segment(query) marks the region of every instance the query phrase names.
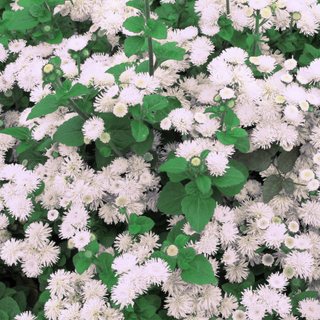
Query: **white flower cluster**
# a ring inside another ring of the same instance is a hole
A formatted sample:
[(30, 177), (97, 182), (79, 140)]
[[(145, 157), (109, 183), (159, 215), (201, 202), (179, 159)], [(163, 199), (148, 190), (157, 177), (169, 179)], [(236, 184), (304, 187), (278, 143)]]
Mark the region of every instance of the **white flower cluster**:
[(60, 247), (55, 245), (55, 241), (49, 241), (48, 238), (51, 234), (52, 230), (47, 223), (44, 226), (43, 222), (32, 222), (26, 229), (26, 237), (23, 241), (12, 238), (4, 243), (1, 248), (0, 255), (1, 259), (5, 261), (6, 264), (10, 266), (15, 265), (20, 261), (22, 264), (22, 269), (26, 276), (32, 278), (39, 276), (43, 271), (41, 268), (51, 266), (59, 260), (58, 256), (60, 252)]
[(90, 268), (80, 275), (76, 272), (71, 272), (60, 269), (50, 275), (50, 279), (48, 281), (48, 285), (46, 289), (50, 289), (50, 299), (44, 304), (45, 316), (48, 320), (53, 320), (58, 318), (62, 320), (74, 320), (97, 319), (97, 317), (107, 319), (124, 320), (123, 314), (118, 310), (111, 307), (106, 297), (107, 287), (101, 280), (97, 280), (91, 279), (95, 276)]

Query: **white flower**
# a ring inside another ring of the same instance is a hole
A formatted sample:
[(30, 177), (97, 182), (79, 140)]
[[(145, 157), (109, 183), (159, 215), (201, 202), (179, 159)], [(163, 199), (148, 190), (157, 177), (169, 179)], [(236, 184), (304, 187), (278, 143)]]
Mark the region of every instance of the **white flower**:
[[(270, 73), (274, 70), (276, 61), (276, 59), (270, 56), (261, 55), (263, 56), (259, 56), (260, 63), (257, 67), (258, 71), (259, 71), (262, 73)], [(262, 1), (264, 0), (260, 0)]]
[(75, 236), (73, 238), (75, 245), (76, 248), (81, 249), (79, 248), (84, 248), (86, 245), (90, 243), (90, 231), (83, 230), (81, 231), (77, 231)]
[(250, 7), (256, 10), (260, 10), (265, 7), (269, 4), (267, 0), (249, 0), (249, 2), (248, 3)]
[(220, 228), (220, 238), (221, 244), (228, 245), (235, 241), (239, 238), (238, 234), (238, 230), (235, 223), (233, 222), (225, 222)]
[(169, 130), (171, 126), (171, 120), (167, 117), (163, 119), (160, 124), (161, 129), (165, 130)]
[(53, 221), (57, 219), (59, 215), (59, 214), (58, 210), (54, 209), (50, 210), (49, 209), (47, 216), (48, 220)]
[(284, 243), (286, 247), (289, 247), (287, 248), (291, 249), (295, 247), (295, 238), (291, 237), (292, 236), (287, 236), (285, 239)]
[(299, 308), (296, 309), (301, 313), (302, 317), (304, 317), (308, 320), (319, 320), (320, 310), (320, 305), (319, 301), (314, 299), (315, 298), (306, 298), (306, 299), (299, 301)]
[(74, 292), (74, 289), (72, 285), (71, 287), (71, 272), (60, 269), (54, 273), (50, 275), (50, 279), (48, 281), (48, 286), (45, 288), (50, 290), (50, 293), (51, 297), (57, 296), (57, 298), (61, 300), (65, 296), (69, 295), (69, 294)]
[(233, 313), (232, 318), (232, 320), (246, 320), (247, 318), (245, 312), (241, 310), (237, 310)]
[(314, 191), (318, 189), (320, 184), (318, 180), (316, 179), (312, 179), (314, 180), (309, 181), (307, 185), (308, 190), (310, 191)]
[(30, 312), (32, 311), (27, 311), (23, 312), (19, 315), (16, 315), (14, 319), (15, 320), (35, 320), (37, 317)]
[(282, 224), (271, 223), (270, 225), (263, 235), (263, 238), (266, 243), (267, 247), (273, 248), (271, 247), (280, 248), (281, 243), (284, 241), (286, 235), (285, 234), (287, 230), (285, 224), (281, 223)]
[(97, 280), (91, 279), (89, 281), (88, 279), (82, 287), (83, 295), (83, 296), (86, 301), (87, 301), (94, 298), (103, 299), (107, 292), (107, 286), (104, 284), (103, 284), (101, 280)]
[(200, 291), (200, 295), (198, 298), (197, 310), (199, 313), (203, 310), (207, 310), (209, 312), (213, 312), (220, 304), (222, 300), (222, 290), (217, 286), (210, 284), (204, 284), (201, 289), (203, 289)]
[(120, 280), (117, 285), (113, 286), (111, 290), (111, 298), (116, 304), (120, 304), (120, 310), (122, 310), (126, 305), (127, 307), (130, 303), (133, 307), (134, 303), (133, 300), (137, 298), (138, 294), (134, 289), (132, 285), (132, 283), (126, 281)]
[(311, 277), (313, 273), (315, 268), (314, 265), (315, 261), (311, 254), (309, 252), (305, 251), (303, 252), (293, 251), (289, 253), (288, 254), (284, 261), (285, 265), (286, 266), (290, 266), (293, 268), (294, 272), (294, 276), (299, 276), (302, 278), (306, 279), (307, 277)]
[(228, 247), (228, 248), (224, 253), (221, 261), (226, 264), (229, 265), (235, 263), (239, 258), (237, 253), (232, 247)]
[(292, 232), (297, 233), (295, 232), (299, 231), (299, 224), (295, 221), (291, 221), (288, 226), (289, 230)]
[[(9, 221), (8, 217), (4, 214), (0, 213), (0, 230), (4, 229), (9, 225)], [(1, 199), (0, 197), (0, 201), (1, 203)], [(0, 203), (0, 207), (1, 209), (1, 205)]]
[(234, 97), (234, 91), (231, 89), (227, 87), (224, 88), (219, 91), (219, 95), (220, 95), (222, 99), (230, 99)]
[(271, 267), (274, 261), (274, 259), (272, 255), (270, 254), (264, 254), (262, 257), (262, 263), (266, 266)]
[(308, 224), (318, 228), (320, 227), (320, 203), (316, 201), (312, 200), (311, 202), (310, 200), (305, 203), (302, 203), (300, 207), (296, 210), (298, 210), (299, 218), (302, 219), (305, 224)]
[(95, 140), (101, 136), (101, 135), (104, 131), (104, 122), (102, 118), (95, 116), (93, 116), (93, 117), (85, 121), (84, 125), (83, 123), (82, 131), (85, 137), (91, 140)]
[(118, 117), (123, 117), (127, 114), (128, 110), (128, 109), (127, 105), (121, 102), (118, 102), (113, 108), (113, 113)]
[(225, 278), (229, 280), (230, 280), (231, 283), (240, 283), (244, 281), (248, 276), (250, 272), (248, 266), (248, 262), (245, 262), (245, 259), (241, 259), (241, 260), (231, 265), (226, 266), (225, 269), (227, 273), (226, 274)]
[(23, 257), (24, 241), (23, 243), (22, 240), (16, 240), (15, 238), (11, 238), (11, 239), (6, 241), (2, 246), (0, 256), (2, 260), (4, 260), (7, 265), (12, 266), (13, 264), (16, 265), (21, 260), (19, 259)]
[(79, 51), (85, 48), (88, 42), (88, 37), (83, 35), (73, 35), (72, 37), (68, 38), (67, 43), (67, 47), (75, 51)]
[(168, 116), (174, 127), (176, 127), (176, 131), (178, 131), (182, 133), (187, 134), (187, 132), (191, 130), (193, 122), (193, 116), (192, 112), (186, 109), (182, 108), (178, 108), (171, 111)]
[(222, 315), (223, 318), (228, 319), (231, 315), (233, 313), (234, 309), (238, 308), (239, 305), (237, 299), (234, 295), (230, 294), (229, 298), (226, 293), (225, 296), (222, 300), (218, 310), (219, 310)]
[(56, 297), (52, 297), (54, 298), (48, 300), (45, 304), (44, 306), (45, 316), (47, 318), (50, 320), (56, 320), (59, 316), (63, 308), (65, 303), (60, 299)]
[(289, 74), (285, 74), (281, 76), (281, 81), (285, 82), (286, 83), (291, 83), (293, 80), (293, 76)]
[(308, 169), (305, 169), (300, 171), (300, 178), (305, 181), (309, 181), (313, 179), (314, 179), (314, 174), (312, 170)]
[(146, 262), (144, 266), (145, 274), (148, 280), (148, 284), (152, 284), (161, 285), (161, 282), (165, 282), (169, 276), (171, 272), (171, 270), (168, 265), (165, 261), (159, 258), (152, 258)]
[(29, 225), (25, 231), (26, 237), (27, 237), (29, 242), (36, 248), (40, 248), (46, 243), (50, 241), (47, 238), (51, 235), (52, 229), (47, 222), (46, 224), (45, 222), (45, 226), (42, 221), (38, 222), (34, 222)]
[(269, 276), (267, 279), (268, 282), (270, 286), (281, 291), (283, 291), (288, 284), (288, 280), (287, 279), (284, 275), (285, 274), (279, 274), (279, 272), (269, 275)]
[(270, 220), (264, 217), (258, 220), (257, 221), (257, 225), (259, 228), (264, 230), (264, 229), (268, 228), (270, 224)]
[(253, 306), (251, 306), (248, 308), (247, 315), (250, 320), (261, 320), (264, 318), (266, 309), (265, 308), (263, 304), (258, 303)]
[(210, 39), (208, 37), (204, 36), (196, 36), (198, 37), (194, 40), (189, 42), (190, 49), (190, 53), (191, 52), (189, 57), (191, 61), (194, 65), (198, 66), (202, 65), (207, 62), (207, 59), (210, 54), (214, 51), (214, 46)]
[(39, 275), (43, 273), (43, 271), (41, 268), (41, 264), (38, 256), (36, 256), (30, 257), (30, 256), (23, 260), (21, 265), (22, 269), (22, 270), (27, 277), (34, 278), (38, 277)]
[(59, 246), (55, 246), (55, 242), (51, 241), (47, 244), (43, 245), (43, 246), (39, 251), (39, 256), (41, 264), (47, 267), (47, 266), (51, 266), (56, 263), (59, 259), (59, 255), (60, 251), (61, 250)]
[(221, 176), (225, 173), (227, 168), (229, 168), (227, 165), (229, 161), (227, 157), (223, 154), (215, 152), (210, 152), (206, 158), (205, 160), (207, 165), (208, 170), (209, 170), (211, 175), (214, 176)]
[(103, 299), (102, 299), (95, 297), (88, 300), (83, 304), (83, 308), (81, 309), (81, 313), (82, 319), (91, 320), (105, 319), (104, 315), (106, 311), (106, 306)]
[(316, 153), (313, 157), (313, 162), (319, 165), (320, 165), (320, 153)]
[(292, 70), (297, 66), (297, 62), (296, 60), (292, 58), (293, 59), (289, 59), (284, 62), (284, 66), (286, 70)]
[(115, 271), (116, 269), (116, 275), (123, 274), (121, 273), (129, 272), (132, 267), (136, 265), (138, 261), (136, 256), (130, 253), (125, 253), (115, 258), (112, 265), (111, 266)]

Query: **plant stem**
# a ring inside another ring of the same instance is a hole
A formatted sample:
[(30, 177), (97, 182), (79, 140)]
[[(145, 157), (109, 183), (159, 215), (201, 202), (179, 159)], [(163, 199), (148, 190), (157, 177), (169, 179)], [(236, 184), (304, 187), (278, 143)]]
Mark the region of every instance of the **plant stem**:
[(229, 0), (226, 0), (226, 5), (227, 15), (231, 14), (230, 13), (230, 9)]
[(108, 143), (113, 150), (119, 157), (123, 157), (123, 154), (118, 150), (116, 148), (112, 141), (110, 140)]
[[(154, 72), (153, 65), (153, 50), (152, 41), (152, 37), (148, 36), (148, 45), (149, 63), (149, 75), (152, 76)], [(146, 24), (150, 17), (150, 13), (149, 0), (145, 0), (145, 16)]]
[(225, 116), (225, 112), (222, 112), (221, 117), (220, 125), (219, 130), (222, 130), (223, 129), (223, 125)]
[(80, 54), (79, 57), (77, 59), (78, 75), (80, 76), (81, 71), (80, 68)]
[[(85, 120), (88, 120), (90, 117), (85, 114), (87, 113), (85, 113), (78, 108), (78, 107), (72, 99), (68, 98), (67, 100), (72, 107), (75, 112), (78, 113), (81, 118)], [(57, 85), (57, 87), (61, 89), (62, 88), (62, 84), (60, 79), (58, 78), (55, 84)]]
[(257, 13), (255, 17), (256, 18), (255, 25), (255, 36), (253, 44), (253, 56), (257, 55), (256, 54), (257, 40), (257, 39), (259, 35), (259, 24), (260, 14), (260, 10), (257, 10)]

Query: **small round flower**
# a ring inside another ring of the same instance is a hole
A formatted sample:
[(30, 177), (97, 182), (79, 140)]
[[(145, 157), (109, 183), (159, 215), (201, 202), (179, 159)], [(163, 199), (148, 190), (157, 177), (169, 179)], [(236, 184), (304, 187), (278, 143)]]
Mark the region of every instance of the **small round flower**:
[(160, 124), (161, 129), (165, 130), (169, 130), (171, 126), (171, 120), (167, 117), (163, 119)]
[(285, 100), (283, 96), (280, 95), (275, 98), (275, 102), (281, 104), (285, 102)]
[(249, 7), (247, 7), (244, 11), (244, 15), (247, 17), (251, 17), (254, 11), (253, 8)]
[(287, 237), (286, 237), (284, 242), (287, 248), (288, 247), (290, 249), (294, 248), (295, 244), (294, 238), (289, 236)]
[(262, 258), (262, 263), (266, 266), (271, 267), (274, 261), (274, 257), (270, 254), (264, 254)]
[(199, 123), (204, 123), (206, 119), (206, 118), (205, 114), (204, 114), (200, 112), (196, 112), (194, 116), (194, 119)]
[(305, 170), (301, 170), (300, 173), (300, 178), (305, 181), (309, 181), (313, 179), (314, 179), (314, 175), (313, 171), (312, 171), (309, 169), (303, 169)]
[(293, 76), (289, 74), (285, 74), (283, 75), (282, 75), (280, 79), (282, 79), (280, 80), (286, 83), (291, 83), (293, 80)]
[(55, 67), (51, 64), (46, 64), (43, 68), (43, 72), (46, 73), (50, 73), (54, 68)]
[(244, 311), (240, 310), (236, 310), (233, 314), (232, 316), (232, 320), (245, 320), (247, 319), (246, 314)]
[(226, 87), (222, 89), (219, 92), (220, 95), (222, 99), (229, 99), (233, 98), (234, 94), (234, 91), (231, 89)]
[(293, 105), (289, 105), (285, 107), (284, 113), (287, 118), (292, 120), (297, 119), (298, 115), (299, 117), (299, 112), (298, 108)]
[(93, 117), (85, 121), (84, 126), (83, 124), (82, 131), (83, 133), (85, 138), (92, 140), (95, 140), (101, 136), (101, 135), (104, 131), (104, 122), (102, 118), (95, 116), (93, 116)]
[(249, 59), (250, 62), (256, 65), (259, 65), (260, 63), (260, 58), (259, 57), (251, 56)]
[(178, 247), (172, 244), (173, 245), (169, 245), (166, 251), (167, 255), (171, 257), (178, 256), (176, 255), (180, 252), (179, 251)]
[(292, 58), (293, 59), (289, 59), (284, 62), (284, 66), (286, 70), (292, 70), (297, 66), (297, 62), (296, 60)]
[(127, 105), (121, 102), (118, 102), (113, 108), (113, 113), (118, 117), (123, 117), (127, 114), (128, 110), (128, 109)]
[(47, 217), (49, 221), (53, 221), (57, 219), (59, 215), (59, 214), (58, 210), (52, 209), (53, 210), (49, 210), (47, 216)]
[(108, 143), (110, 140), (110, 134), (106, 132), (103, 132), (99, 138), (101, 141), (101, 142), (106, 143)]
[(319, 165), (320, 165), (320, 153), (318, 153), (314, 155), (313, 158), (313, 162)]
[(268, 219), (264, 217), (258, 220), (257, 221), (257, 225), (259, 228), (264, 230), (265, 229), (269, 227), (270, 223), (269, 219)]
[(295, 272), (292, 266), (288, 265), (290, 266), (286, 266), (283, 271), (284, 275), (288, 278), (291, 279), (294, 275)]
[(41, 248), (43, 244), (49, 242), (47, 238), (51, 235), (52, 229), (47, 222), (44, 225), (42, 221), (39, 222), (34, 222), (29, 225), (25, 231), (26, 237), (27, 237), (30, 244), (36, 248)]
[(268, 7), (264, 7), (266, 8), (261, 9), (260, 13), (262, 18), (267, 19), (268, 19), (272, 16), (272, 12), (270, 8)]
[(15, 320), (35, 320), (37, 317), (30, 312), (32, 311), (27, 311), (23, 312), (19, 315), (16, 315), (14, 319)]
[(290, 231), (295, 233), (299, 231), (299, 224), (295, 221), (291, 221), (288, 226), (288, 227)]
[(299, 104), (302, 110), (304, 111), (308, 111), (309, 109), (309, 103), (307, 101), (301, 100), (303, 101), (299, 101)]
[(201, 163), (201, 159), (199, 157), (195, 157), (191, 159), (191, 164), (194, 166), (199, 166)]
[(119, 196), (116, 200), (116, 205), (120, 207), (123, 207), (127, 205), (128, 203), (128, 198), (124, 196)]
[(310, 191), (314, 191), (318, 189), (320, 184), (318, 180), (316, 179), (312, 179), (314, 180), (309, 181), (307, 185), (308, 190)]

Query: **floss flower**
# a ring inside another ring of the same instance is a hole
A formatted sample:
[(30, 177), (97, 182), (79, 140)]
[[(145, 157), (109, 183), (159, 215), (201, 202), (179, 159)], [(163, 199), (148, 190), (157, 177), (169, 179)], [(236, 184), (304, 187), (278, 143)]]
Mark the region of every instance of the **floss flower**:
[(104, 123), (103, 119), (96, 116), (93, 116), (93, 117), (87, 120), (86, 121), (83, 126), (82, 129), (82, 131), (85, 137), (86, 138), (94, 141), (101, 136), (101, 135), (104, 131)]

